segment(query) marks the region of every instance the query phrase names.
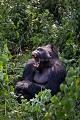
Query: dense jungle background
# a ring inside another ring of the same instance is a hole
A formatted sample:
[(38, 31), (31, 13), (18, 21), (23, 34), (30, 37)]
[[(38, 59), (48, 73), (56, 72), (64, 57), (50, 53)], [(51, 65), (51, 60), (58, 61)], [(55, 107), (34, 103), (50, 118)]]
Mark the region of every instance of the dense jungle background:
[[(80, 120), (80, 0), (0, 0), (0, 120)], [(68, 72), (67, 73), (66, 81), (60, 86), (61, 90), (58, 94), (52, 97), (51, 98), (50, 90), (41, 91), (38, 95), (34, 95), (36, 97), (29, 101), (23, 99), (21, 104), (18, 103), (15, 99), (14, 88), (16, 83), (21, 76), (23, 71), (24, 63), (29, 59), (31, 59), (31, 52), (39, 46), (49, 44), (49, 43), (53, 44), (57, 46), (59, 50), (59, 55), (61, 60), (62, 60), (66, 67)], [(45, 105), (45, 102), (49, 102), (47, 101), (51, 101), (51, 103)]]

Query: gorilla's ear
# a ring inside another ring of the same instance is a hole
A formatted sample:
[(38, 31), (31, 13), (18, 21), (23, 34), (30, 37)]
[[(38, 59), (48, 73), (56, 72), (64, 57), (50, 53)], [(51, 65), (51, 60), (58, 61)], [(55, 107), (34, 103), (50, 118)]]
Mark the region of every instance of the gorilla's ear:
[(53, 51), (53, 45), (51, 44), (47, 44), (49, 45), (45, 46)]
[(55, 45), (49, 44), (48, 43), (47, 47), (52, 50), (52, 51), (55, 57), (56, 55), (58, 58), (58, 54), (59, 50)]
[(47, 46), (49, 49), (50, 47), (53, 52), (57, 52), (58, 54), (59, 50), (55, 45), (49, 44)]

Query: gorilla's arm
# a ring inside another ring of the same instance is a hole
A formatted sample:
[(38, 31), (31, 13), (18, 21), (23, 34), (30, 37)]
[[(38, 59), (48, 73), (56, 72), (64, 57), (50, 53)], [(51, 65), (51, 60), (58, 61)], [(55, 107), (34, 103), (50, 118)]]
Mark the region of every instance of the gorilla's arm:
[(34, 95), (39, 93), (41, 90), (50, 89), (51, 91), (52, 96), (53, 95), (60, 91), (60, 85), (57, 80), (57, 79), (54, 78), (53, 80), (52, 78), (48, 80), (50, 81), (45, 85), (36, 84), (31, 82), (26, 81), (28, 82), (28, 87), (26, 87), (26, 91), (27, 91), (33, 95), (34, 93)]
[(35, 71), (35, 69), (33, 65), (34, 64), (34, 60), (31, 60), (27, 62), (24, 68), (23, 74), (21, 79), (19, 80), (21, 81), (25, 80), (26, 81), (27, 80), (32, 82), (34, 77)]
[[(55, 83), (55, 81), (50, 79), (50, 81), (46, 84), (48, 85), (43, 85), (32, 83), (34, 82), (26, 81), (21, 81), (17, 83), (15, 90), (17, 95), (21, 94), (24, 96), (26, 96), (28, 93), (32, 95), (32, 96), (36, 96), (34, 95), (37, 94), (42, 90), (42, 91), (46, 89), (50, 89), (51, 91), (52, 96), (53, 95), (57, 93), (59, 90), (59, 83), (58, 85), (56, 81)], [(19, 94), (17, 94), (17, 93), (18, 93)]]
[(28, 100), (29, 100), (34, 97), (35, 97), (35, 94), (38, 94), (40, 91), (45, 89), (46, 88), (42, 88), (39, 84), (39, 87), (38, 84), (36, 84), (27, 80), (25, 81), (21, 81), (17, 82), (15, 89), (15, 92), (17, 96), (17, 100), (20, 101), (21, 101), (21, 100), (20, 96), (23, 95), (25, 99), (26, 98)]
[(60, 64), (55, 65), (57, 64), (54, 65), (56, 66), (52, 67), (51, 73), (49, 77), (49, 81), (46, 85), (45, 87), (46, 89), (50, 89), (51, 91), (52, 96), (58, 92), (60, 91), (60, 84), (64, 81), (65, 81), (66, 74), (66, 70), (65, 67)]

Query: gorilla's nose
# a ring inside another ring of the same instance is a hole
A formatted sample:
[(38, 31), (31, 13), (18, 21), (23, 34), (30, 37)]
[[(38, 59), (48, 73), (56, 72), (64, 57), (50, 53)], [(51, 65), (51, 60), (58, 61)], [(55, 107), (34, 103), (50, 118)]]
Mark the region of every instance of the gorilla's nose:
[(36, 52), (32, 52), (32, 57), (36, 58), (37, 55)]
[(34, 58), (38, 57), (38, 55), (37, 51), (33, 51), (32, 53), (32, 57), (34, 57)]

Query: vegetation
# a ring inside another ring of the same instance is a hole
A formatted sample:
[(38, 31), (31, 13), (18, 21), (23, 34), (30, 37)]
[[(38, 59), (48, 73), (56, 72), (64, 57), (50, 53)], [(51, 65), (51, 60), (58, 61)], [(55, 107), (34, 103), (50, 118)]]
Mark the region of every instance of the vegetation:
[[(40, 0), (1, 0), (0, 3), (0, 119), (2, 120), (6, 119), (7, 120), (41, 120), (39, 119), (46, 120), (51, 120), (49, 119), (56, 120), (80, 120), (80, 65), (80, 12), (80, 1), (78, 0), (44, 0), (46, 1)], [(61, 92), (60, 92), (56, 95), (52, 97), (51, 98), (50, 90), (41, 91), (38, 95), (35, 95), (35, 98), (30, 101), (24, 100), (23, 98), (22, 103), (23, 104), (19, 104), (15, 99), (14, 88), (17, 81), (21, 76), (22, 74), (23, 69), (23, 65), (27, 60), (31, 58), (31, 51), (37, 47), (37, 46), (44, 45), (48, 44), (49, 43), (56, 45), (59, 49), (60, 53), (59, 54), (61, 59), (64, 63), (68, 71), (65, 83), (61, 84)]]

